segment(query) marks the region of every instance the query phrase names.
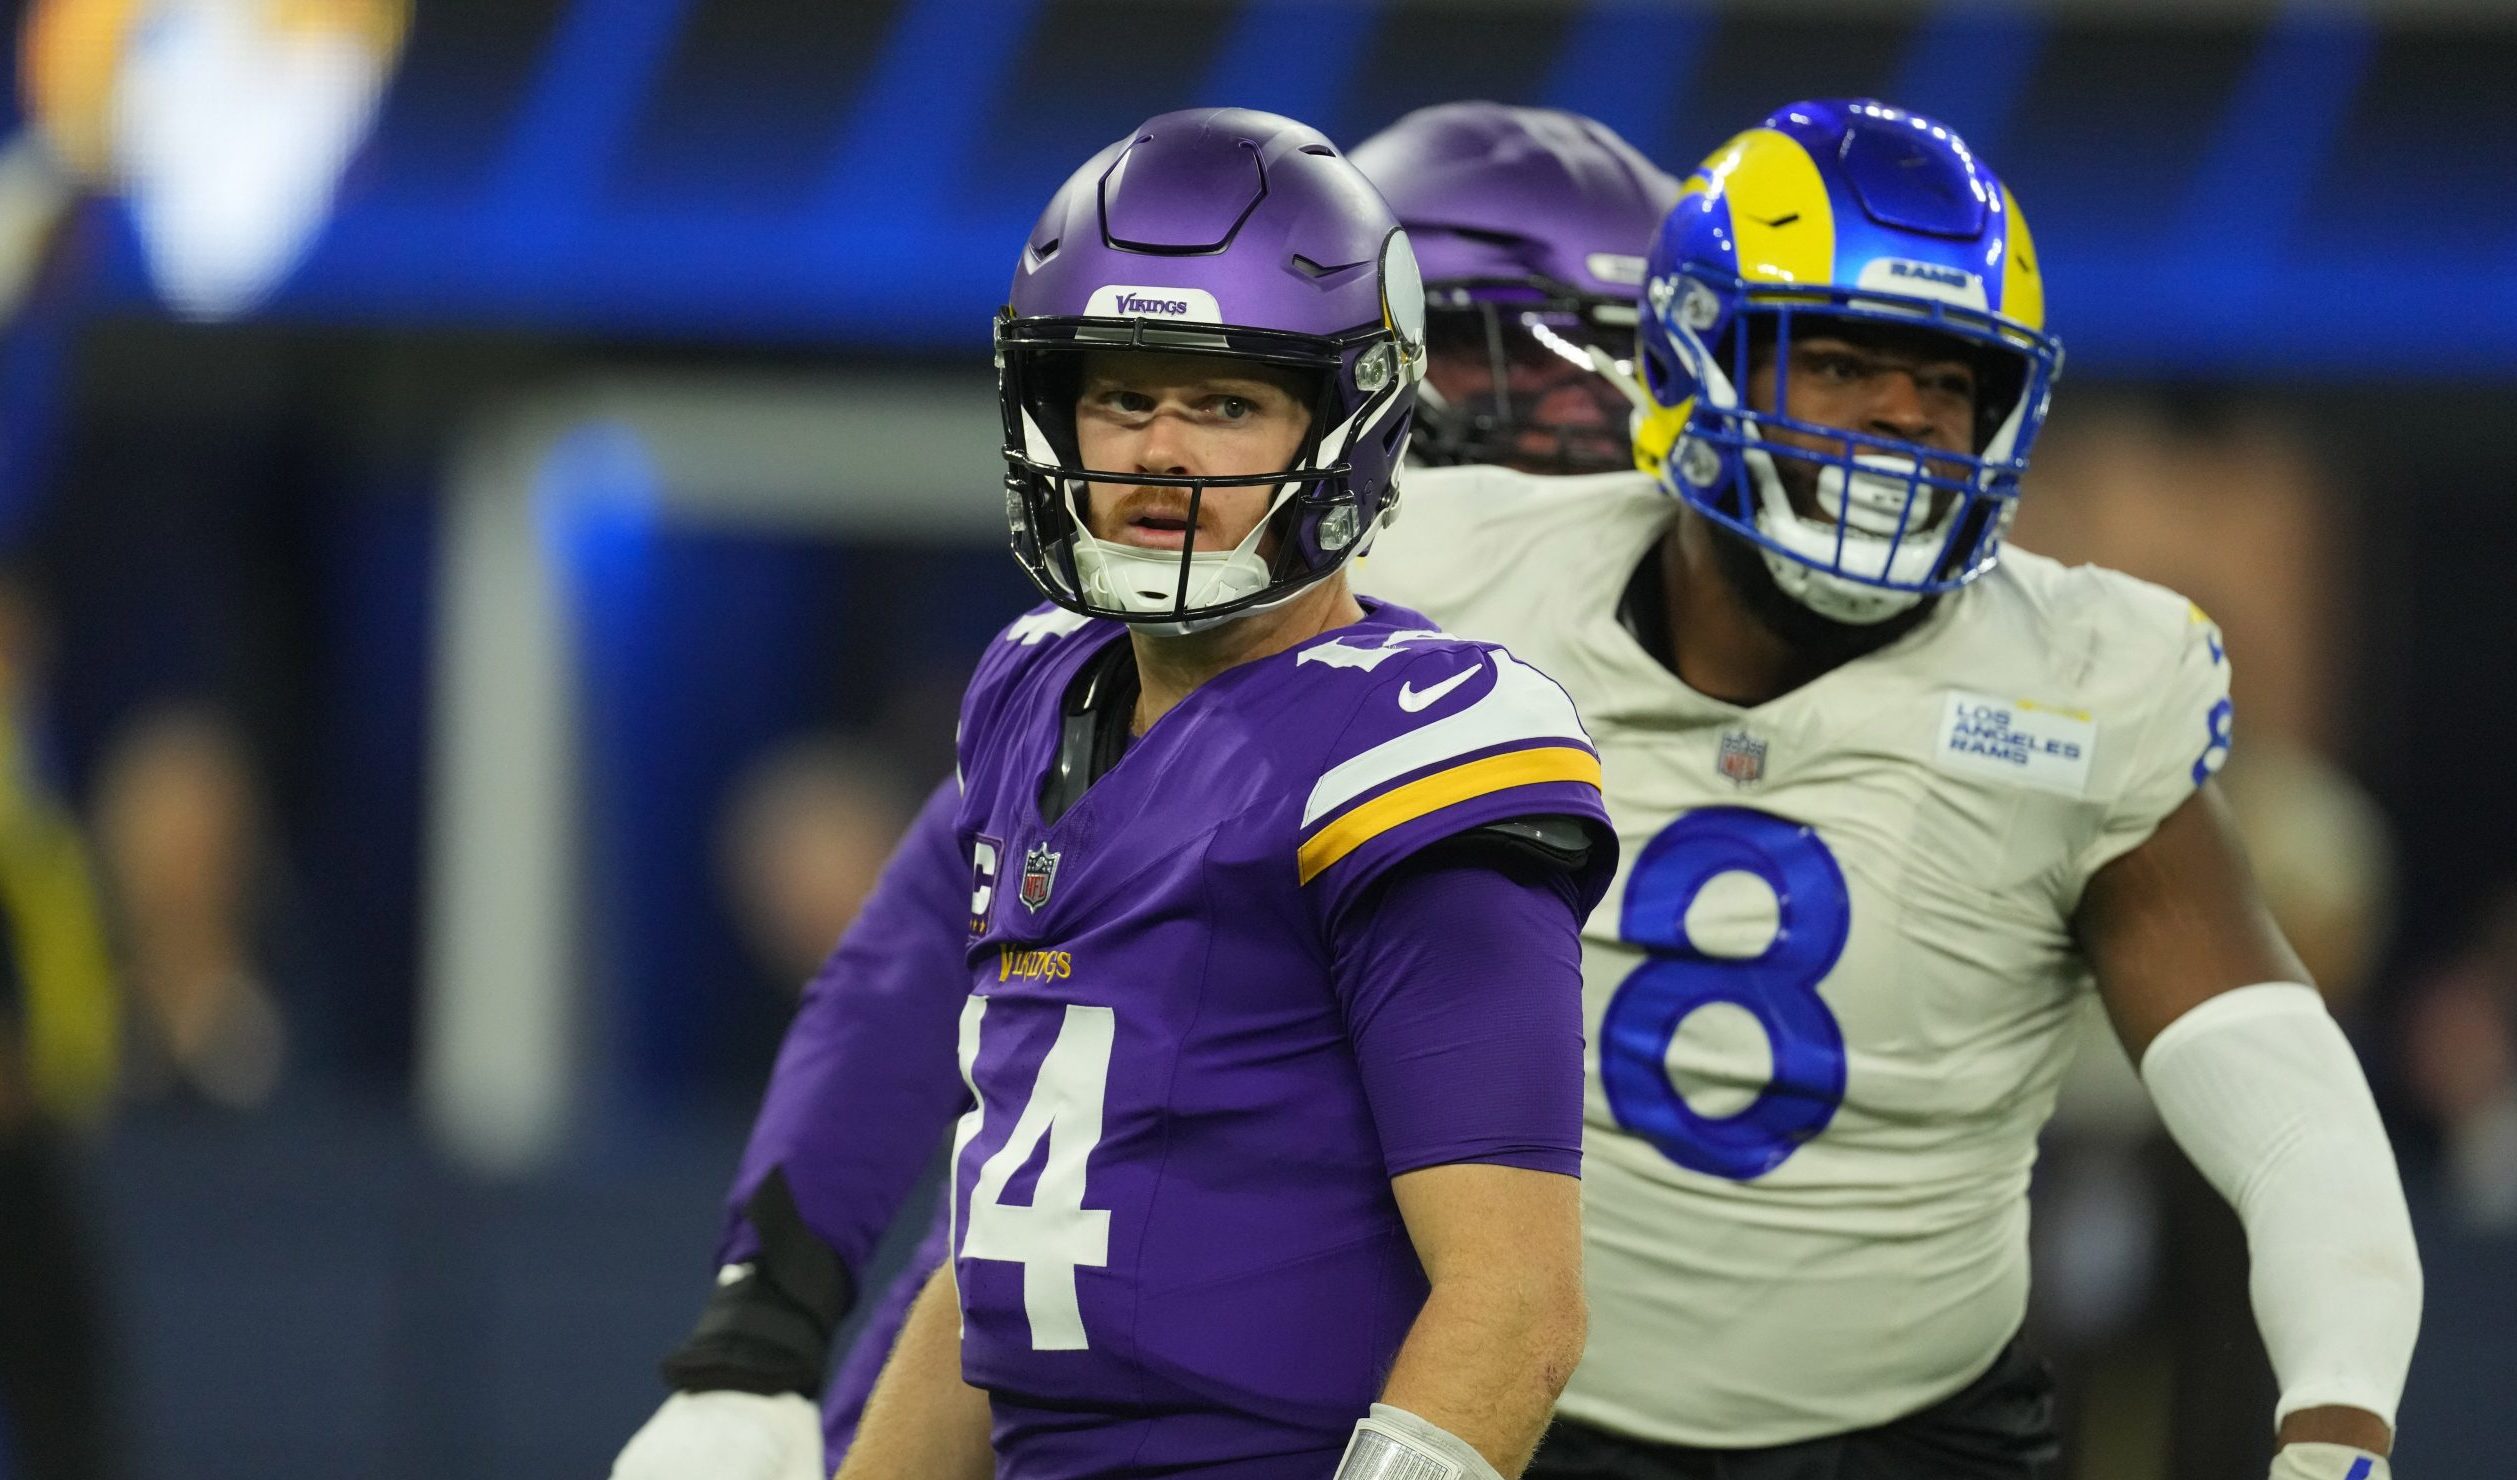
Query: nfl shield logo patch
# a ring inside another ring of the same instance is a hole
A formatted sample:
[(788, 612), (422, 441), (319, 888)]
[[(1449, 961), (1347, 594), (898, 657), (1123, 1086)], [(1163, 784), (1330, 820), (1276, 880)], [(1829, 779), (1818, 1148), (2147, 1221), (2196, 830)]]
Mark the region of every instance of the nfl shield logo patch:
[(1018, 897), (1027, 908), (1036, 912), (1048, 902), (1060, 860), (1060, 854), (1049, 850), (1044, 843), (1033, 845), (1026, 853)]
[(1720, 736), (1717, 769), (1722, 776), (1742, 787), (1758, 782), (1762, 777), (1768, 744), (1742, 731), (1733, 731)]

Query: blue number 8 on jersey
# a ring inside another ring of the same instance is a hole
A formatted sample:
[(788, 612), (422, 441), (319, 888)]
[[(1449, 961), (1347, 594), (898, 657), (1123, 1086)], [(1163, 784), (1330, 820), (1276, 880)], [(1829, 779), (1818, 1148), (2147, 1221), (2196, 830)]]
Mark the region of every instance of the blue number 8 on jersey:
[[(1601, 1050), (1604, 1091), (1617, 1121), (1690, 1170), (1737, 1180), (1751, 1180), (1776, 1168), (1829, 1123), (1845, 1094), (1846, 1056), (1841, 1029), (1816, 990), (1840, 956), (1850, 933), (1850, 897), (1840, 865), (1812, 828), (1752, 808), (1710, 807), (1687, 813), (1651, 840), (1639, 857), (1624, 895), (1619, 932), (1651, 956), (1616, 989), (1603, 1017)], [(1719, 1002), (1733, 1005), (1753, 1015), (1771, 1044), (1772, 1078), (1750, 1105), (1733, 1116), (1706, 1116), (1691, 1108), (1669, 1076), (1668, 1054), (1683, 1021), (1698, 1008)], [(1743, 959), (1710, 955), (1689, 938), (1686, 915), (1711, 880), (1728, 872), (1747, 872), (1765, 881), (1779, 904), (1775, 937), (1761, 954)]]

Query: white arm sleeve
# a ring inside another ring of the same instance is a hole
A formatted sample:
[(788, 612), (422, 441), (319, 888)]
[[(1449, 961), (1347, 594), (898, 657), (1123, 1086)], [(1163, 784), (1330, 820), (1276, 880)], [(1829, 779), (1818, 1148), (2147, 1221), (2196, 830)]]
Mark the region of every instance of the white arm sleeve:
[(2276, 1421), (2299, 1409), (2333, 1404), (2368, 1410), (2392, 1425), (2415, 1341), (2423, 1280), (2395, 1162), (2357, 1058), (2315, 991), (2301, 984), (2252, 985), (2212, 997), (2173, 1022), (2149, 1046), (2139, 1068), (2163, 1120), (2186, 1156), (2236, 1209), (2250, 1249), (2252, 1306), (2280, 1388)]

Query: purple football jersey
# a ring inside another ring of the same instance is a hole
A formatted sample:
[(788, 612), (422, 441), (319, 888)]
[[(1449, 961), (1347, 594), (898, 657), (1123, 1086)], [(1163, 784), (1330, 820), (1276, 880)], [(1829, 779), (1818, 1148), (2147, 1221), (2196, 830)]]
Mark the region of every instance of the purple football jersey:
[(964, 1101), (952, 1069), (954, 1015), (966, 990), (968, 855), (955, 847), (952, 821), (960, 793), (949, 777), (929, 796), (857, 919), (807, 988), (785, 1038), (729, 1194), (716, 1256), (719, 1267), (755, 1258), (761, 1245), (744, 1209), (770, 1171), (784, 1169), (804, 1222), (833, 1250), (852, 1277), (861, 1277), (866, 1262), (933, 1157)]
[[(1606, 837), (1595, 756), (1564, 693), (1500, 648), (1438, 633), (1417, 613), (1375, 604), (1363, 622), (1211, 678), (1154, 726), (1054, 824), (1036, 801), (1059, 744), (1061, 701), (1080, 670), (1125, 631), (1044, 607), (1017, 622), (983, 659), (964, 703), (957, 835), (971, 866), (971, 994), (959, 1017), (959, 1060), (974, 1102), (954, 1140), (951, 1243), (964, 1314), (964, 1376), (992, 1394), (1002, 1480), (1165, 1474), (1254, 1477), (1312, 1473), (1369, 1406), (1427, 1291), (1389, 1186), (1391, 1176), (1445, 1159), (1574, 1166), (1579, 1115), (1552, 1115), (1561, 1163), (1531, 1162), (1526, 1137), (1499, 1130), (1493, 1147), (1454, 1143), (1429, 1160), (1384, 1144), (1331, 958), (1336, 925), (1395, 864), (1456, 833), (1519, 817), (1575, 816)], [(1613, 845), (1601, 844), (1559, 916), (1568, 963), (1575, 930), (1613, 868)]]
[[(1337, 927), (1334, 968), (1387, 1165), (1393, 1172), (1468, 1159), (1569, 1174), (1576, 1172), (1583, 1051), (1580, 1008), (1569, 993), (1580, 972), (1578, 944), (1563, 938), (1562, 921), (1578, 917), (1580, 880), (1534, 864), (1498, 869), (1491, 853), (1411, 858)], [(946, 1255), (948, 1206), (941, 1204), (910, 1260), (880, 1295), (824, 1394), (825, 1460), (835, 1467), (850, 1449), (873, 1387), (905, 1324), (914, 1297)], [(889, 1019), (841, 1018), (828, 1031), (885, 1036), (895, 1024)], [(1308, 1480), (1327, 1465), (1325, 1447), (1305, 1471), (1288, 1455), (1286, 1468)], [(957, 1015), (960, 999), (932, 993), (947, 1024)], [(950, 816), (928, 813), (919, 826), (949, 831)], [(959, 934), (963, 921), (942, 922)]]

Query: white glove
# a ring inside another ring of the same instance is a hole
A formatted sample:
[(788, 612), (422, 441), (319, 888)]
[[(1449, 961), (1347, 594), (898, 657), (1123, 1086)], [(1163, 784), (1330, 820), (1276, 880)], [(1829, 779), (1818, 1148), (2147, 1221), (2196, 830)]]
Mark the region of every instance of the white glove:
[(2325, 1443), (2292, 1443), (2278, 1450), (2271, 1468), (2270, 1480), (2391, 1480), (2387, 1458), (2350, 1446)]
[(614, 1462), (610, 1480), (829, 1480), (823, 1461), (823, 1436), (819, 1410), (797, 1393), (771, 1396), (735, 1391), (677, 1392), (635, 1433)]

